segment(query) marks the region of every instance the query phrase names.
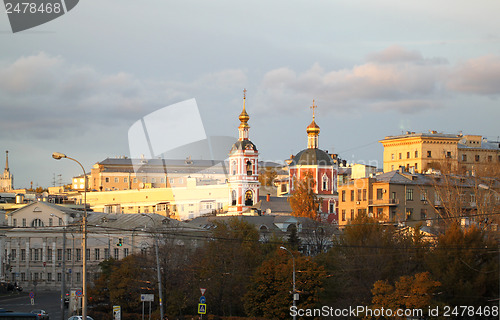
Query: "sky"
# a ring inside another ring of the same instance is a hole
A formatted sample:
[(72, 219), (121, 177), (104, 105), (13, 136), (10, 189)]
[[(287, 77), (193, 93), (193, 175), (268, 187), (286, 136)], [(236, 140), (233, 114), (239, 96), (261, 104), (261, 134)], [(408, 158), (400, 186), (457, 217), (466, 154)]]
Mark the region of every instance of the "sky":
[[(63, 16), (34, 28), (16, 33), (12, 33), (6, 11), (0, 10), (0, 161), (3, 168), (3, 150), (9, 150), (9, 163), (16, 188), (35, 186), (51, 186), (55, 177), (65, 183), (82, 171), (77, 165), (66, 160), (56, 161), (50, 157), (54, 150), (80, 160), (88, 172), (95, 163), (109, 157), (130, 156), (128, 129), (147, 115), (170, 105), (194, 98), (207, 136), (237, 136), (238, 118), (243, 102), (243, 89), (246, 88), (246, 108), (250, 118), (250, 138), (258, 147), (261, 160), (282, 161), (307, 147), (306, 127), (312, 120), (311, 104), (314, 98), (316, 106), (316, 122), (321, 128), (319, 140), (320, 147), (350, 162), (369, 163), (382, 167), (382, 146), (378, 141), (389, 135), (398, 135), (405, 131), (476, 134), (499, 141), (500, 51), (500, 2), (495, 0), (427, 0), (411, 1), (389, 0), (246, 1), (84, 0)], [(179, 138), (166, 130), (165, 140)], [(185, 135), (191, 128), (186, 126), (176, 134)]]

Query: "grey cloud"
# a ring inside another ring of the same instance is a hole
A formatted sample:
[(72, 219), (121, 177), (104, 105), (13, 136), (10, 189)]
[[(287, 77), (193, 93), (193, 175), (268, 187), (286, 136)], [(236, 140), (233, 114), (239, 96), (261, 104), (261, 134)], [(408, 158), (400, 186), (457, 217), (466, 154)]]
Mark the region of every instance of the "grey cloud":
[(500, 95), (500, 56), (492, 55), (488, 55), (474, 59), (471, 59), (460, 64), (451, 72), (446, 86), (451, 90), (463, 93), (469, 93), (483, 95)]

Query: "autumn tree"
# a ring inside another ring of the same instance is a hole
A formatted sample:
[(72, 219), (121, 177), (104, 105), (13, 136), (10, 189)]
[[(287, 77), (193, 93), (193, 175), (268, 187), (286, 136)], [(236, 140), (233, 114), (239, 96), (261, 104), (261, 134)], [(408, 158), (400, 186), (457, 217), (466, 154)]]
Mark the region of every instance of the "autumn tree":
[[(256, 270), (251, 280), (245, 299), (245, 308), (248, 315), (256, 317), (263, 317), (267, 319), (286, 319), (290, 318), (290, 308), (292, 305), (292, 293), (293, 285), (292, 281), (293, 267), (293, 262), (288, 252), (277, 249), (274, 255), (265, 260)], [(326, 274), (323, 267), (314, 262), (311, 257), (305, 257), (294, 251), (296, 275), (296, 290), (299, 294), (299, 299), (296, 303), (298, 308), (312, 308), (316, 307), (320, 304), (319, 295), (322, 291)]]
[(307, 173), (301, 180), (294, 179), (293, 183), (294, 185), (293, 191), (291, 195), (288, 199), (294, 216), (307, 217), (314, 220), (318, 220), (318, 215), (320, 200), (314, 192), (314, 188), (316, 183), (311, 174)]
[(259, 174), (259, 175), (258, 179), (262, 186), (273, 186), (275, 180), (277, 176), (277, 168), (269, 167), (265, 167)]
[[(429, 306), (436, 306), (435, 298), (435, 294), (441, 285), (439, 281), (433, 280), (429, 272), (424, 272), (409, 276), (401, 276), (394, 286), (388, 281), (384, 280), (379, 280), (373, 285), (372, 294), (373, 294), (372, 305), (373, 310), (382, 308), (394, 310), (401, 309), (422, 309), (423, 313), (427, 312)], [(394, 319), (405, 319), (405, 317), (399, 317), (395, 316)]]
[(206, 298), (210, 302), (210, 313), (222, 316), (243, 316), (244, 312), (242, 299), (246, 292), (246, 286), (249, 282), (251, 276), (261, 261), (259, 238), (257, 230), (250, 224), (235, 217), (225, 222), (221, 222), (217, 223), (212, 234), (213, 240), (206, 245), (203, 251), (203, 256), (199, 262), (199, 286), (207, 288)]
[(451, 224), (444, 234), (440, 236), (436, 246), (428, 256), (426, 260), (426, 264), (433, 277), (442, 283), (442, 293), (439, 298), (445, 303), (452, 306), (463, 305), (490, 305), (492, 301), (498, 300), (499, 296), (498, 288), (499, 280), (499, 259), (498, 242), (490, 238), (486, 232), (474, 226), (464, 229), (457, 224)]

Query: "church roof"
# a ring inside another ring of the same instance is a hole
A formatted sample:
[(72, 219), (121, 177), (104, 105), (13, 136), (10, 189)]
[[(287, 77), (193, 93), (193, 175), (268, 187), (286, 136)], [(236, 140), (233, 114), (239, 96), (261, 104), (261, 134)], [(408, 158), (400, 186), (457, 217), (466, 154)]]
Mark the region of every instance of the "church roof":
[(254, 143), (249, 140), (237, 140), (233, 145), (231, 151), (231, 153), (237, 150), (246, 150), (251, 149), (257, 152), (258, 151), (257, 148)]
[(320, 165), (333, 166), (333, 161), (329, 154), (322, 150), (315, 148), (309, 148), (299, 152), (293, 159), (289, 166), (306, 165)]

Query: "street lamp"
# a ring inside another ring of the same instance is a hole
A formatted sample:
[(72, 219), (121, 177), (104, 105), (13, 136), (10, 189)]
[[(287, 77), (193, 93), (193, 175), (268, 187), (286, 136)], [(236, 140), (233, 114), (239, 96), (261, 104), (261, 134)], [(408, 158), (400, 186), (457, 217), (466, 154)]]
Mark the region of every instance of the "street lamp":
[[(294, 256), (286, 247), (282, 246), (280, 246), (280, 249), (287, 251), (291, 256), (292, 257), (293, 267), (293, 289), (292, 293), (293, 305), (294, 309), (296, 309), (296, 301), (295, 296), (296, 292), (295, 283), (295, 261)], [(296, 315), (294, 313), (293, 318), (294, 320), (296, 319)]]
[[(159, 258), (159, 251), (158, 236), (156, 232), (155, 233), (155, 248), (156, 254), (157, 274), (158, 285), (159, 295), (159, 299), (160, 315), (160, 319), (163, 319), (164, 317), (163, 307), (162, 302), (162, 291), (161, 274)], [(140, 214), (149, 218), (150, 218), (154, 226), (155, 222), (154, 219), (150, 216), (145, 213)]]
[(84, 212), (82, 226), (82, 242), (83, 260), (82, 271), (83, 275), (82, 282), (82, 319), (87, 320), (87, 262), (86, 264), (87, 256), (87, 217), (86, 202), (87, 180), (87, 176), (85, 170), (83, 166), (80, 162), (73, 158), (69, 157), (62, 153), (55, 152), (51, 155), (54, 159), (59, 160), (63, 158), (66, 158), (75, 162), (80, 166), (83, 172), (84, 176)]
[(56, 217), (61, 221), (62, 221), (64, 225), (63, 232), (63, 239), (62, 260), (62, 268), (61, 289), (61, 300), (60, 304), (61, 312), (61, 320), (64, 320), (64, 308), (65, 310), (64, 302), (66, 291), (65, 285), (66, 271), (65, 255), (66, 247), (66, 224), (63, 220), (63, 219), (52, 213), (51, 212), (50, 216)]

